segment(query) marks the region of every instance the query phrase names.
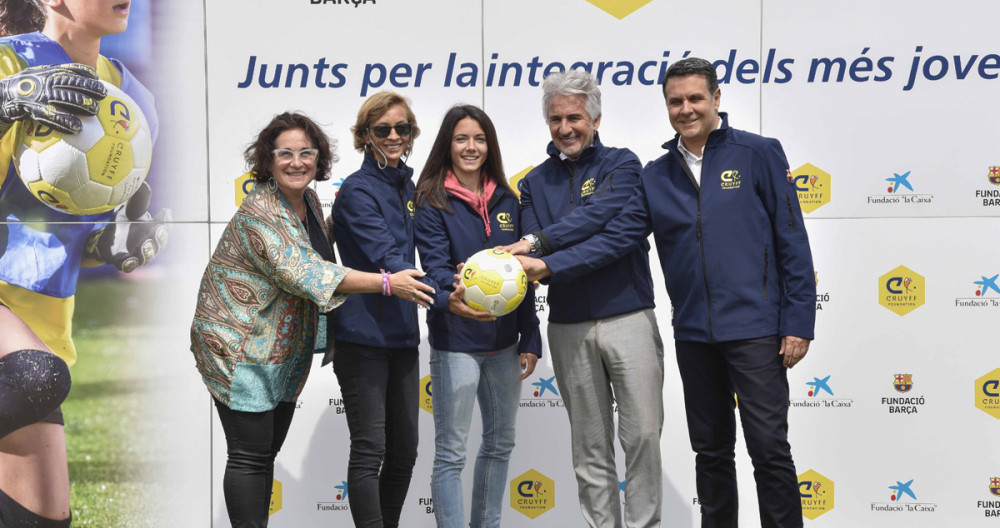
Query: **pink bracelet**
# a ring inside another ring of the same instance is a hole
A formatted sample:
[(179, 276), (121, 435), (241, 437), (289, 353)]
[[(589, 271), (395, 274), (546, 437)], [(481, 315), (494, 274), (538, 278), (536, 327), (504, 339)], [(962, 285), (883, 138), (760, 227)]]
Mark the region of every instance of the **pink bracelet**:
[(382, 276), (382, 294), (385, 296), (391, 296), (390, 277), (390, 273), (385, 271), (384, 269), (380, 269)]

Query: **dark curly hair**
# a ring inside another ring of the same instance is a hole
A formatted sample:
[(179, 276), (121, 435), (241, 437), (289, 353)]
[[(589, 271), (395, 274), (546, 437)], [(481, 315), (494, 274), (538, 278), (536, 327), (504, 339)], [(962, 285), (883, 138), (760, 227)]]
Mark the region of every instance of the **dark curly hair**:
[(265, 183), (272, 178), (271, 169), (274, 162), (273, 151), (277, 137), (285, 131), (298, 129), (304, 131), (312, 144), (319, 152), (316, 164), (316, 174), (315, 181), (325, 181), (329, 179), (332, 164), (338, 162), (339, 158), (335, 152), (336, 144), (331, 147), (331, 143), (319, 126), (311, 119), (302, 113), (298, 112), (285, 112), (275, 116), (246, 149), (244, 155), (248, 169), (252, 171), (254, 180), (259, 183)]
[(45, 24), (47, 14), (45, 8), (35, 0), (3, 0), (0, 4), (0, 37), (28, 33), (41, 30)]

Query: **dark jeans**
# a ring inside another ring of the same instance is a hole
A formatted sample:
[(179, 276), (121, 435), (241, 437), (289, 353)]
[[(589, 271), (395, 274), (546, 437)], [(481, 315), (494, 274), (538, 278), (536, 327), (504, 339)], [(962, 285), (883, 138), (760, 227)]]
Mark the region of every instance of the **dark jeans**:
[(226, 437), (228, 457), (223, 482), (223, 488), (228, 514), (234, 528), (248, 528), (267, 527), (274, 472), (274, 461), (286, 437), (295, 409), (295, 402), (280, 402), (275, 409), (263, 412), (251, 412), (235, 411), (215, 399), (215, 403)]
[(701, 505), (702, 528), (737, 527), (738, 499), (735, 463), (736, 423), (734, 393), (738, 398), (739, 412), (747, 447), (754, 469), (761, 526), (765, 528), (801, 527), (803, 523), (797, 477), (787, 439), (789, 394), (786, 370), (779, 354), (781, 339), (777, 336), (717, 343), (676, 342), (677, 361), (682, 379), (691, 446), (696, 453), (696, 486)]
[(348, 474), (349, 503), (355, 526), (359, 528), (386, 528), (397, 527), (417, 455), (418, 431), (418, 404), (419, 382), (418, 353), (416, 348), (382, 348), (336, 342), (333, 363), (344, 403), (351, 441)]

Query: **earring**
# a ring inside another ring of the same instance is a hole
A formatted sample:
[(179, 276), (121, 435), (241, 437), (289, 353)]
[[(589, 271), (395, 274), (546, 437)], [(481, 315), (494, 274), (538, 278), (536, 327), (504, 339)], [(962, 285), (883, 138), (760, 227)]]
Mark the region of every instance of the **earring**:
[(271, 192), (272, 194), (277, 192), (278, 191), (278, 187), (275, 180), (273, 178), (269, 179), (266, 185), (267, 190)]

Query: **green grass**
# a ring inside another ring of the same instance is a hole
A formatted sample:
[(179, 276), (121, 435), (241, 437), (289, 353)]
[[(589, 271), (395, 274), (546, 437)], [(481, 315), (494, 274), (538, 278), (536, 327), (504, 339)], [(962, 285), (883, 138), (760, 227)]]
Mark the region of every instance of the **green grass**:
[(158, 488), (151, 461), (156, 459), (149, 438), (148, 420), (154, 419), (144, 413), (144, 386), (141, 347), (149, 328), (143, 321), (143, 293), (148, 287), (140, 281), (106, 279), (79, 283), (74, 321), (74, 340), (77, 346), (78, 360), (71, 370), (73, 383), (72, 390), (63, 407), (71, 488), (71, 505), (74, 519), (73, 526), (89, 526), (105, 528), (154, 526), (155, 495), (167, 491)]

